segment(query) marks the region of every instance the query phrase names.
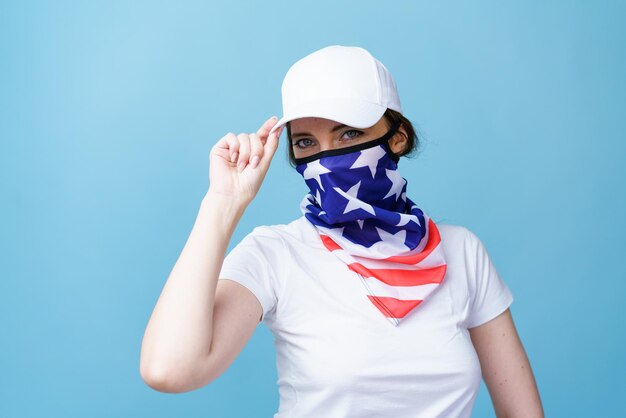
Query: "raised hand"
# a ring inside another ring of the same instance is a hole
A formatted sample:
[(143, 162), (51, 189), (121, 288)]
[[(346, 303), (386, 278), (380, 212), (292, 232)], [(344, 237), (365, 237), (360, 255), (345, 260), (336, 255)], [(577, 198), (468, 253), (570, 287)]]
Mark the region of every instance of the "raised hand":
[(237, 135), (230, 132), (220, 139), (213, 147), (210, 152), (209, 191), (221, 194), (247, 204), (254, 199), (263, 181), (277, 147), (279, 137), (284, 127), (278, 129), (270, 135), (270, 131), (277, 122), (277, 117), (272, 117), (263, 123), (256, 133), (241, 133)]

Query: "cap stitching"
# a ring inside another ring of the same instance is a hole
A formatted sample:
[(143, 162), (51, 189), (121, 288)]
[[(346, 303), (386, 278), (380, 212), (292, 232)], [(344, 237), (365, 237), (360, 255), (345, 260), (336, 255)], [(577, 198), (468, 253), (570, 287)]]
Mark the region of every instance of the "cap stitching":
[(381, 105), (382, 103), (382, 90), (380, 72), (379, 74), (378, 67), (375, 57), (368, 51), (366, 50), (367, 53), (374, 68), (374, 73), (376, 78), (377, 84), (376, 82), (377, 96), (377, 104)]

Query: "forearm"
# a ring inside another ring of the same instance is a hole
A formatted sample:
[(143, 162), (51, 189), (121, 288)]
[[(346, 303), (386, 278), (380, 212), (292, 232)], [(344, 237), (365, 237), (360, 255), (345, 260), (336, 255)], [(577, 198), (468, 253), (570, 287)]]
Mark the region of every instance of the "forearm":
[(148, 324), (143, 339), (141, 353), (141, 365), (142, 375), (148, 375), (154, 380), (166, 379), (169, 381), (188, 376), (200, 367), (208, 356), (213, 332), (213, 309), (218, 278), (231, 236), (245, 209), (245, 205), (209, 190), (202, 202), (194, 225), (187, 241), (165, 284)]

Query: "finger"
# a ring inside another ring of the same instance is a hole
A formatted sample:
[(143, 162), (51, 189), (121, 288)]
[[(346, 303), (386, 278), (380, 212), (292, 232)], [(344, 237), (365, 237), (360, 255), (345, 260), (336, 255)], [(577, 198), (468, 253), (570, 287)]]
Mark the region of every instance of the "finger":
[(230, 133), (225, 136), (225, 140), (228, 145), (230, 161), (234, 163), (237, 159), (240, 146), (239, 141), (237, 137), (234, 133)]
[(229, 141), (230, 138), (236, 138), (236, 136), (231, 132), (229, 132), (217, 141), (214, 146), (218, 148), (227, 149), (229, 149), (230, 146)]
[(237, 162), (237, 169), (240, 173), (249, 162), (250, 154), (250, 140), (249, 135), (245, 133), (240, 133), (237, 137), (239, 141), (239, 156)]
[(267, 138), (270, 131), (276, 123), (277, 123), (278, 119), (276, 116), (272, 116), (272, 117), (265, 121), (259, 129), (258, 128), (257, 134), (263, 142), (265, 142)]
[(264, 156), (259, 163), (262, 169), (267, 170), (279, 144), (279, 138), (284, 126), (282, 126), (276, 130), (276, 131), (269, 135), (267, 140), (264, 146)]
[(250, 152), (250, 164), (251, 168), (255, 168), (263, 156), (264, 152), (264, 147), (258, 134), (253, 133), (249, 135), (251, 151)]
[(231, 149), (233, 141), (234, 140), (238, 149), (238, 142), (235, 135), (233, 133), (229, 132), (217, 141), (212, 147), (211, 154), (219, 155), (226, 160), (232, 161), (230, 157), (232, 153)]

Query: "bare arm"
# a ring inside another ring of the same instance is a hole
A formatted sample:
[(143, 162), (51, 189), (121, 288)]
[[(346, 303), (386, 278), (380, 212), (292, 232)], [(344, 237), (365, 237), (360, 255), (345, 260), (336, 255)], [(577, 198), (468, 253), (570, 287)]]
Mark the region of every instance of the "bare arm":
[(254, 134), (227, 134), (212, 148), (210, 187), (202, 202), (191, 233), (165, 284), (146, 328), (141, 348), (140, 373), (144, 381), (154, 389), (165, 392), (184, 392), (204, 386), (219, 376), (232, 362), (252, 335), (262, 313), (261, 305), (251, 291), (234, 281), (218, 279), (230, 239), (245, 209), (258, 191), (276, 149), (281, 129), (268, 137), (268, 132), (277, 121), (270, 119)]
[(213, 332), (213, 308), (215, 299), (217, 280), (230, 238), (243, 212), (242, 208), (234, 206), (226, 199), (218, 195), (211, 196), (210, 191), (202, 201), (198, 215), (190, 236), (163, 289), (147, 326), (142, 344), (140, 369), (142, 377), (149, 385), (158, 390), (176, 392), (190, 390), (199, 385), (207, 384), (210, 373), (208, 361)]
[(534, 418), (544, 418), (544, 413), (538, 390), (528, 358), (518, 335), (509, 308), (502, 314), (482, 325), (469, 329), (471, 338), (479, 358), (485, 383), (491, 396), (497, 418), (513, 418), (517, 417)]

